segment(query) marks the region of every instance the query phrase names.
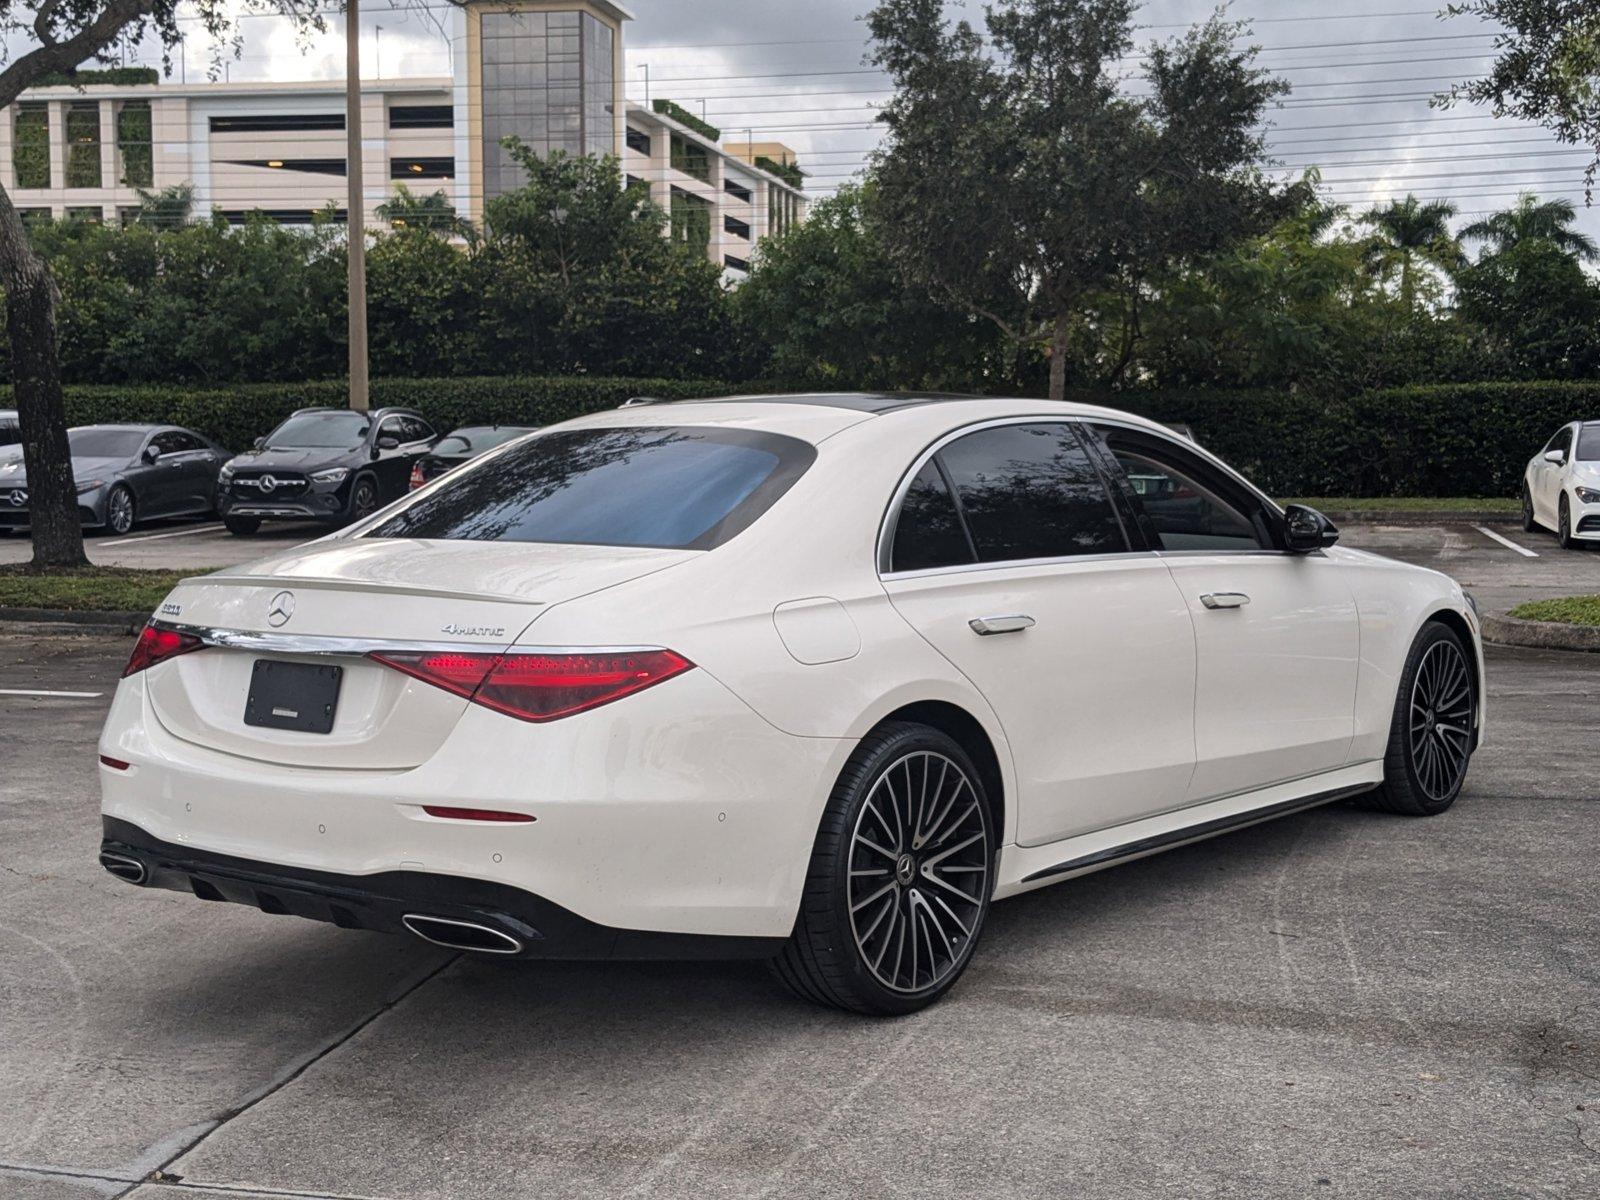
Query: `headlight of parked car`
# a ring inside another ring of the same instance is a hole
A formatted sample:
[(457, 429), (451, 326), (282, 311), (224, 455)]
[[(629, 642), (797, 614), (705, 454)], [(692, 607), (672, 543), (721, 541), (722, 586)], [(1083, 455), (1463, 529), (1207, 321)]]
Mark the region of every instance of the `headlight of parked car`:
[(342, 482), (350, 473), (349, 468), (337, 467), (312, 473), (310, 477), (313, 482), (325, 484)]
[(79, 496), (99, 489), (104, 486), (104, 481), (99, 479), (92, 479), (94, 480), (80, 481), (76, 483), (76, 491)]
[(1586, 504), (1600, 504), (1600, 490), (1582, 487), (1575, 487), (1575, 493), (1580, 501)]
[(225, 464), (220, 468), (219, 475), (219, 481), (223, 483), (229, 482), (232, 478), (234, 474), (234, 465), (230, 462)]

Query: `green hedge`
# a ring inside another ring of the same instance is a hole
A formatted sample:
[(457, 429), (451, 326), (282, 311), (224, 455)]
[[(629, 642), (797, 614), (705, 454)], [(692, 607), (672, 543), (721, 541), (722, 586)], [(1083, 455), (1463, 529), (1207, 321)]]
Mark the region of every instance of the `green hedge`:
[[(442, 431), (477, 423), (542, 425), (617, 406), (634, 395), (681, 398), (721, 394), (749, 389), (712, 381), (585, 377), (506, 377), (427, 379), (375, 379), (371, 386), (371, 405), (415, 407)], [(344, 406), (348, 395), (343, 380), (266, 385), (236, 385), (220, 388), (71, 386), (65, 390), (69, 425), (124, 422), (170, 422), (198, 430), (237, 451), (266, 433), (296, 408), (318, 405)], [(8, 405), (7, 392), (0, 390), (0, 408)]]
[(1100, 401), (1168, 422), (1188, 423), (1198, 440), (1272, 494), (1371, 497), (1426, 496), (1512, 496), (1518, 494), (1526, 463), (1563, 423), (1578, 419), (1600, 419), (1600, 381), (1487, 383), (1399, 388), (1334, 399), (1282, 393), (1214, 392), (1122, 393)]
[(714, 142), (719, 141), (722, 131), (670, 99), (656, 98), (652, 103), (653, 111), (670, 118)]
[[(1600, 381), (1440, 385), (1379, 391), (1335, 399), (1276, 392), (1125, 392), (1110, 396), (1082, 393), (1072, 397), (1191, 426), (1200, 442), (1241, 470), (1270, 494), (1364, 497), (1517, 495), (1525, 464), (1563, 422), (1600, 418)], [(544, 424), (618, 406), (634, 394), (670, 399), (768, 390), (765, 386), (717, 382), (581, 376), (374, 380), (372, 404), (415, 407), (442, 430), (473, 423)], [(74, 386), (66, 389), (69, 423), (168, 421), (195, 428), (238, 450), (299, 406), (345, 404), (342, 380), (270, 385), (241, 385), (211, 389)]]

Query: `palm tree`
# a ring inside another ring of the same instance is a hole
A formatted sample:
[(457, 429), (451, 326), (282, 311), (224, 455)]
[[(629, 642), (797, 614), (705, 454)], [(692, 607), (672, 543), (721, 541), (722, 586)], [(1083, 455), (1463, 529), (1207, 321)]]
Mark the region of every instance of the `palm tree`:
[(1450, 273), (1460, 266), (1464, 258), (1459, 243), (1449, 229), (1449, 221), (1457, 212), (1454, 205), (1446, 201), (1421, 202), (1415, 195), (1408, 195), (1402, 200), (1391, 200), (1386, 207), (1373, 208), (1359, 218), (1360, 223), (1373, 226), (1374, 232), (1367, 246), (1366, 258), (1369, 269), (1385, 281), (1398, 270), (1400, 298), (1407, 307), (1414, 307), (1420, 275), (1431, 268)]
[(1514, 208), (1495, 213), (1488, 218), (1469, 225), (1462, 230), (1462, 238), (1486, 241), (1498, 252), (1504, 252), (1526, 242), (1541, 241), (1556, 247), (1564, 253), (1584, 261), (1594, 261), (1600, 257), (1600, 247), (1592, 237), (1571, 228), (1576, 219), (1576, 206), (1566, 198), (1540, 202), (1535, 194), (1522, 194)]
[(391, 198), (376, 208), (376, 215), (396, 229), (410, 229), (423, 230), (448, 236), (455, 235), (471, 241), (476, 231), (470, 222), (458, 215), (447, 194), (442, 189), (424, 197), (412, 192), (403, 184), (398, 184)]

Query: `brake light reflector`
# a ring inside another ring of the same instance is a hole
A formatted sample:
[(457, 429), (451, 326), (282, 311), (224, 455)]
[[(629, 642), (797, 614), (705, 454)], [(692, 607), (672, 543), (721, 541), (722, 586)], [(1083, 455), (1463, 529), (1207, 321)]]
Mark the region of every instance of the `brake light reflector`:
[(124, 678), (149, 668), (174, 657), (200, 649), (204, 646), (204, 642), (196, 636), (147, 624), (141, 631), (129, 660), (122, 674)]
[(417, 462), (412, 465), (409, 480), (409, 490), (415, 490), (420, 488), (425, 485), (427, 481), (421, 463)]
[(558, 653), (374, 652), (369, 657), (404, 673), (499, 712), (527, 721), (544, 722), (579, 713), (625, 697), (693, 668), (693, 664), (671, 650), (655, 650)]
[(485, 822), (514, 823), (533, 823), (536, 819), (533, 815), (502, 810), (491, 810), (445, 806), (423, 805), (424, 812), (432, 817)]

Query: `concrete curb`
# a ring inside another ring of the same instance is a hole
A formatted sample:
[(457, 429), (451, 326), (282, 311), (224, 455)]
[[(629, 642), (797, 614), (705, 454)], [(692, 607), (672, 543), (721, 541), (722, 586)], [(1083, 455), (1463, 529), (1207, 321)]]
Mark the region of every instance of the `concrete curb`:
[(1523, 620), (1503, 614), (1484, 614), (1482, 618), (1483, 633), (1486, 640), (1495, 644), (1533, 648), (1600, 653), (1600, 626), (1586, 626), (1554, 622)]
[(132, 635), (150, 619), (150, 613), (135, 611), (119, 611), (71, 610), (0, 607), (0, 634), (38, 634), (44, 632), (79, 634), (103, 634), (108, 633)]
[(1434, 511), (1378, 510), (1329, 510), (1322, 514), (1337, 525), (1382, 525), (1427, 526), (1465, 524), (1515, 524), (1521, 519), (1516, 513), (1499, 510), (1438, 510)]

